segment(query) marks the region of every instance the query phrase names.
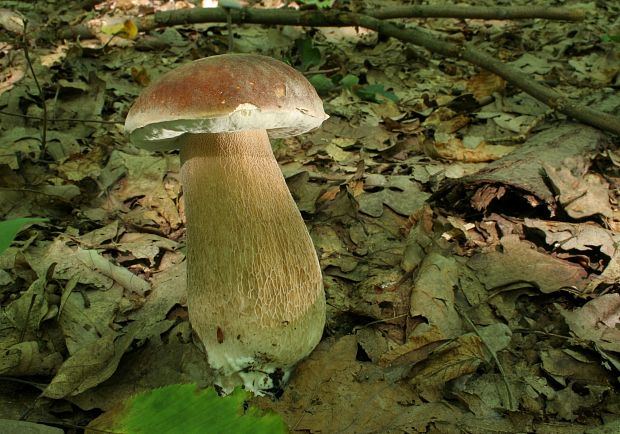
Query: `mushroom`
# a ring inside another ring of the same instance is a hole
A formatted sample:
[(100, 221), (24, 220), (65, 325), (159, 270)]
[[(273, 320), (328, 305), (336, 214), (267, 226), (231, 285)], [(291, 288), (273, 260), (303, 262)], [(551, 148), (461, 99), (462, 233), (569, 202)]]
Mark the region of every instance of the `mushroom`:
[(239, 384), (260, 394), (283, 386), (296, 363), (308, 355), (320, 341), (325, 323), (325, 300), (320, 267), (310, 235), (289, 191), (271, 148), (269, 137), (287, 137), (303, 133), (318, 127), (328, 117), (315, 90), (302, 74), (286, 64), (265, 56), (242, 54), (226, 54), (197, 60), (168, 72), (142, 92), (128, 113), (125, 126), (134, 145), (151, 150), (168, 150), (180, 148), (182, 185), (185, 204), (187, 240), (187, 290), (190, 321), (206, 350), (209, 363), (216, 373), (216, 382), (227, 392)]

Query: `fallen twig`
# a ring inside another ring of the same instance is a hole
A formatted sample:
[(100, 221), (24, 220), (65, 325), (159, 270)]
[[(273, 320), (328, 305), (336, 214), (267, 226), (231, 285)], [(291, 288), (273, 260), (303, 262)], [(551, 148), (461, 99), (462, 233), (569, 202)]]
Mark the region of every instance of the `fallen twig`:
[[(536, 18), (550, 20), (580, 21), (584, 19), (586, 13), (580, 9), (545, 7), (491, 7), (469, 6), (444, 6), (413, 5), (386, 8), (370, 11), (363, 11), (362, 14), (379, 19), (418, 18), (448, 18), (511, 20)], [(341, 13), (337, 10), (327, 11), (302, 11), (282, 8), (270, 9), (243, 8), (238, 10), (231, 11), (230, 15), (233, 22), (240, 23), (246, 23), (284, 25), (304, 25), (318, 27), (331, 25), (323, 22), (323, 16), (327, 13)], [(227, 23), (228, 15), (224, 8), (193, 8), (159, 12), (155, 14), (135, 19), (136, 23), (142, 31), (148, 31), (158, 27), (196, 23)], [(58, 32), (58, 36), (63, 39), (87, 38), (94, 36), (86, 25), (77, 25), (64, 28)], [(308, 20), (312, 20), (312, 24), (306, 24)], [(297, 20), (303, 14), (303, 19)]]
[(103, 120), (93, 119), (71, 118), (47, 118), (36, 116), (27, 115), (15, 113), (7, 112), (3, 110), (0, 110), (0, 115), (16, 117), (46, 122), (49, 124), (59, 122), (76, 122), (87, 123), (110, 124), (124, 124), (124, 120), (114, 121)]
[(48, 118), (48, 113), (45, 95), (33, 67), (29, 52), (29, 41), (27, 37), (27, 31), (28, 21), (25, 19), (23, 23), (24, 27), (24, 31), (21, 39), (24, 56), (36, 86), (41, 102), (43, 118), (42, 119), (41, 144), (41, 155), (44, 156), (47, 148), (47, 130), (48, 126), (47, 122)]
[(538, 18), (547, 20), (580, 21), (585, 18), (585, 12), (580, 9), (574, 9), (555, 7), (514, 7), (498, 6), (494, 7), (472, 6), (460, 6), (448, 5), (444, 6), (426, 5), (407, 5), (380, 9), (375, 11), (365, 10), (361, 13), (380, 19), (415, 18), (452, 18), (498, 20), (513, 20)]
[[(441, 40), (416, 26), (398, 24), (366, 15), (335, 10), (325, 11), (299, 11), (291, 9), (257, 9), (247, 8), (239, 10), (232, 10), (230, 15), (233, 23), (240, 24), (293, 25), (315, 27), (331, 26), (336, 27), (357, 26), (367, 28), (388, 36), (425, 48), (433, 53), (452, 58), (460, 58), (496, 74), (545, 104), (561, 113), (587, 124), (620, 135), (620, 118), (579, 104), (565, 97), (546, 85), (536, 82), (533, 78), (513, 67), (501, 62), (470, 44), (461, 45)], [(141, 30), (145, 30), (174, 25), (202, 23), (225, 23), (227, 19), (225, 11), (220, 8), (197, 8), (162, 12), (140, 19), (138, 25)], [(61, 36), (68, 37), (74, 33), (61, 32)], [(73, 31), (79, 34), (84, 30), (76, 27)]]
[(360, 26), (375, 30), (382, 34), (423, 47), (434, 53), (454, 58), (460, 58), (495, 74), (512, 84), (533, 97), (559, 112), (586, 124), (616, 134), (620, 134), (620, 117), (592, 109), (567, 98), (551, 88), (534, 80), (532, 77), (509, 65), (502, 63), (487, 53), (474, 47), (471, 43), (460, 45), (440, 40), (419, 28), (405, 27), (357, 14), (354, 18)]

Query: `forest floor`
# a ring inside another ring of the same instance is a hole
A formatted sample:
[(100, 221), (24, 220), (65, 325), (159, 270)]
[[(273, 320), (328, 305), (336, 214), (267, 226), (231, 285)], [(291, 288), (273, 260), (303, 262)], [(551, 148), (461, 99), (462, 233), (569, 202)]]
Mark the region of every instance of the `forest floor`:
[[(319, 91), (329, 118), (320, 129), (294, 138), (273, 141), (274, 152), (315, 244), (323, 273), (328, 309), (324, 338), (310, 357), (301, 363), (280, 398), (256, 397), (252, 403), (280, 414), (292, 432), (319, 433), (605, 433), (620, 432), (620, 193), (619, 137), (568, 119), (504, 79), (464, 61), (429, 53), (426, 49), (358, 27), (305, 27), (245, 24), (233, 26), (235, 51), (268, 55), (285, 61), (304, 73)], [(48, 220), (26, 225), (0, 259), (0, 418), (45, 423), (72, 432), (135, 393), (174, 383), (210, 384), (211, 375), (188, 320), (185, 290), (185, 230), (178, 153), (150, 153), (132, 146), (122, 126), (130, 106), (146, 85), (165, 72), (188, 61), (229, 51), (226, 24), (208, 23), (162, 27), (138, 34), (132, 20), (162, 11), (195, 7), (190, 1), (131, 0), (84, 2), (70, 0), (39, 2), (0, 1), (0, 123), (0, 221), (33, 216)], [(427, 18), (397, 20), (456, 44), (468, 43), (581, 105), (620, 115), (620, 3), (559, 0), (538, 3), (586, 11), (582, 21)], [(378, 10), (405, 2), (365, 0), (335, 3), (333, 7)], [(465, 1), (460, 3), (501, 8), (518, 5), (536, 7), (525, 1)], [(87, 23), (90, 34), (76, 39), (57, 38), (58, 32)], [(250, 5), (255, 8), (283, 6), (275, 0)], [(29, 20), (24, 35), (22, 18)]]

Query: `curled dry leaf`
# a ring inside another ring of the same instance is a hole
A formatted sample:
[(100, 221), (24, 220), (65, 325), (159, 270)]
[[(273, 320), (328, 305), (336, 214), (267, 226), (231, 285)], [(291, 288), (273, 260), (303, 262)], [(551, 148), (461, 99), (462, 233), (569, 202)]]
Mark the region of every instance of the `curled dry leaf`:
[(528, 242), (519, 240), (518, 236), (504, 236), (500, 241), (502, 250), (476, 254), (468, 260), (468, 267), (474, 271), (478, 280), (490, 291), (504, 289), (516, 284), (522, 287), (535, 287), (545, 294), (569, 288), (582, 290), (588, 282), (587, 277), (587, 272), (579, 265), (558, 259), (536, 250), (533, 245)]
[(23, 78), (25, 74), (25, 66), (14, 66), (12, 67), (3, 68), (0, 72), (0, 94), (1, 94), (13, 88), (15, 84)]
[(620, 324), (620, 294), (615, 293), (611, 294), (606, 294), (590, 301), (580, 308), (572, 311), (566, 310), (559, 308), (571, 330), (577, 337), (593, 342), (599, 348), (609, 351), (620, 352), (620, 329), (618, 328)]
[(1, 27), (10, 32), (18, 35), (22, 35), (24, 31), (24, 19), (22, 14), (14, 10), (0, 8), (0, 27)]

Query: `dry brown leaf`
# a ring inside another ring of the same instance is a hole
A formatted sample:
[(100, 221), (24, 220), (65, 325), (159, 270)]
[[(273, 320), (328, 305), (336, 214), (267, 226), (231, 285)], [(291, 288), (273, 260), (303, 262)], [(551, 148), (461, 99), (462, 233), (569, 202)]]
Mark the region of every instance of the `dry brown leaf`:
[(588, 302), (582, 307), (572, 311), (560, 308), (560, 311), (564, 317), (572, 332), (578, 337), (596, 344), (596, 347), (609, 351), (620, 352), (620, 294), (616, 293), (602, 295)]
[(510, 146), (489, 144), (489, 143), (482, 141), (475, 148), (466, 147), (461, 139), (453, 136), (436, 136), (437, 140), (433, 143), (425, 147), (430, 156), (449, 160), (467, 162), (472, 163), (493, 161), (497, 160), (513, 151), (514, 147)]
[(478, 101), (484, 100), (483, 99), (490, 96), (496, 92), (500, 92), (505, 88), (506, 84), (505, 80), (490, 72), (486, 71), (482, 71), (477, 74), (470, 77), (467, 83), (467, 87), (473, 94)]
[(373, 432), (384, 432), (393, 427), (395, 418), (402, 413), (413, 398), (413, 394), (408, 387), (395, 383), (389, 383), (384, 377), (383, 371), (370, 364), (356, 361), (357, 345), (355, 336), (345, 336), (337, 340), (331, 339), (323, 341), (308, 358), (299, 365), (295, 375), (284, 394), (278, 401), (260, 400), (261, 406), (273, 409), (283, 417), (292, 430), (306, 432), (319, 432), (328, 433), (345, 432), (349, 434)]
[(418, 325), (410, 334), (409, 339), (413, 336), (420, 337), (428, 335), (437, 336), (438, 330), (440, 339), (450, 339), (462, 335), (462, 320), (455, 309), (455, 299), (454, 288), (458, 286), (459, 272), (459, 266), (455, 259), (436, 253), (430, 253), (423, 261), (418, 272), (411, 295), (410, 312), (411, 317), (423, 317), (426, 321)]
[(588, 173), (587, 162), (584, 158), (572, 158), (564, 161), (561, 167), (556, 168), (546, 165), (544, 169), (551, 182), (558, 197), (559, 202), (567, 213), (574, 219), (581, 219), (599, 214), (608, 218), (614, 217), (609, 200), (610, 194), (609, 185), (599, 174)]
[(588, 283), (587, 273), (581, 266), (552, 257), (548, 254), (539, 252), (528, 242), (519, 240), (517, 236), (510, 235), (500, 239), (502, 250), (477, 254), (470, 258), (467, 264), (475, 273), (479, 281), (490, 291), (494, 291), (508, 288), (510, 285), (519, 284), (523, 287), (531, 287), (539, 289), (542, 293), (550, 293), (564, 289), (583, 290)]

